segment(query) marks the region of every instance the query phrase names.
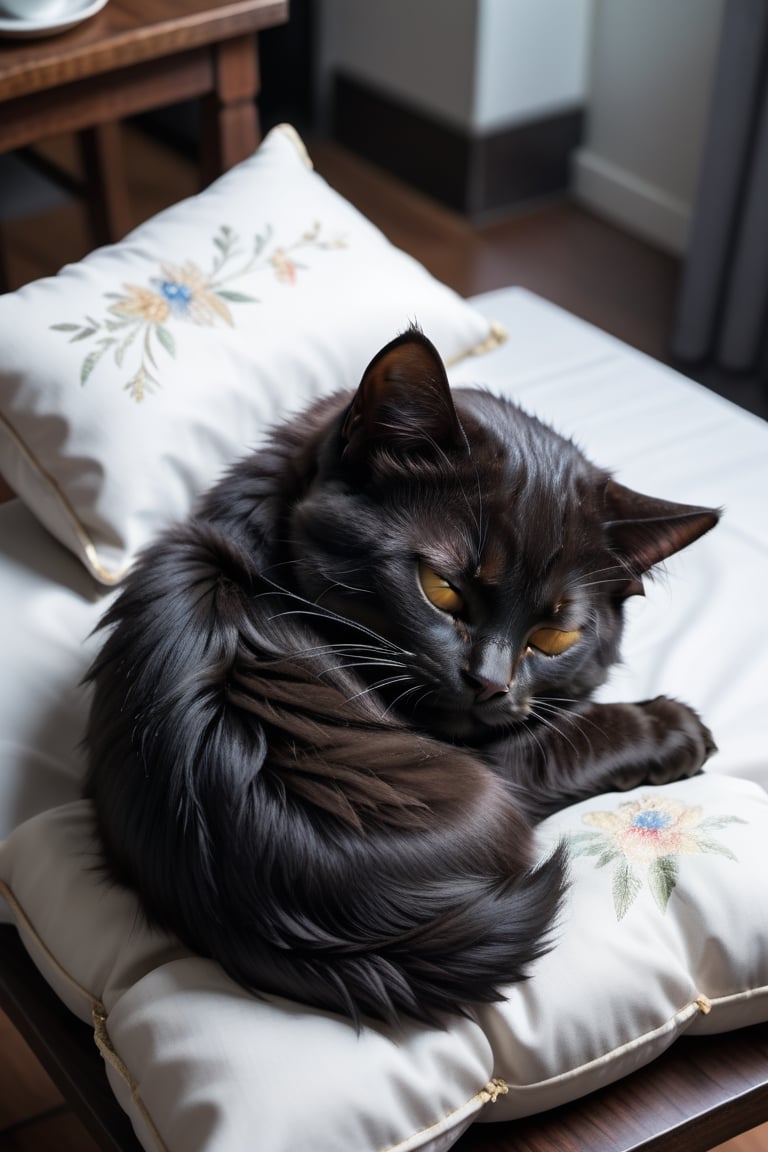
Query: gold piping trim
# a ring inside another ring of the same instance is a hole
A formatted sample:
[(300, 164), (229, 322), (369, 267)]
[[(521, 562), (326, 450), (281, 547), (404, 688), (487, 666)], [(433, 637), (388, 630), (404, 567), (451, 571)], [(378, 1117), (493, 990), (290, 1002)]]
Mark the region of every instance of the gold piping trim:
[[(713, 1002), (703, 994), (686, 1004), (661, 1024), (608, 1050), (578, 1065), (532, 1084), (513, 1084), (507, 1086), (517, 1092), (528, 1092), (532, 1089), (541, 1089), (557, 1083), (576, 1079), (603, 1065), (609, 1064), (627, 1053), (640, 1048), (666, 1034), (677, 1025), (685, 1024), (692, 1020), (699, 1011), (706, 1016), (717, 1004), (733, 999), (743, 998), (746, 993), (738, 993), (731, 996), (722, 997)], [(748, 995), (768, 993), (768, 985), (750, 991)]]
[(484, 1104), (494, 1104), (500, 1095), (508, 1095), (509, 1089), (507, 1084), (502, 1078), (492, 1078), (485, 1086), (478, 1095)]
[(28, 464), (50, 488), (54, 497), (58, 500), (72, 527), (83, 551), (86, 566), (97, 579), (104, 584), (113, 585), (119, 582), (126, 569), (116, 573), (108, 571), (100, 562), (96, 548), (88, 532), (81, 522), (71, 504), (56, 480), (43, 466), (15, 428), (4, 415), (0, 414), (0, 421), (14, 443)]
[(466, 1115), (471, 1115), (489, 1104), (494, 1104), (500, 1095), (506, 1095), (509, 1090), (505, 1080), (498, 1078), (493, 1078), (463, 1104), (447, 1113), (441, 1118), (430, 1125), (415, 1132), (403, 1140), (380, 1149), (380, 1152), (409, 1152), (423, 1146), (423, 1138), (441, 1130), (446, 1130), (446, 1124), (454, 1118), (456, 1123)]
[(35, 941), (36, 945), (60, 976), (90, 1003), (95, 1043), (104, 1060), (110, 1064), (126, 1083), (129, 1088), (132, 1100), (161, 1152), (169, 1152), (142, 1098), (138, 1087), (125, 1064), (112, 1045), (107, 1029), (107, 1013), (103, 1002), (79, 983), (63, 966), (39, 934), (8, 884), (0, 878), (0, 894), (7, 902), (17, 920)]
[(279, 132), (286, 136), (293, 144), (306, 167), (311, 170), (314, 170), (314, 165), (304, 142), (302, 138), (292, 124), (284, 122), (275, 126), (271, 131)]
[(163, 1139), (142, 1097), (138, 1086), (125, 1063), (115, 1050), (108, 1032), (107, 1023), (108, 1016), (103, 1005), (99, 1003), (93, 1007), (92, 1017), (95, 1043), (102, 1057), (118, 1074), (128, 1087), (132, 1101), (161, 1152), (168, 1152), (168, 1148)]
[(15, 917), (34, 940), (39, 948), (51, 965), (66, 981), (69, 985), (89, 1002), (92, 1011), (100, 1002), (93, 994), (81, 985), (63, 966), (39, 934), (23, 908), (6, 882), (0, 879), (0, 894), (6, 901), (10, 907)]

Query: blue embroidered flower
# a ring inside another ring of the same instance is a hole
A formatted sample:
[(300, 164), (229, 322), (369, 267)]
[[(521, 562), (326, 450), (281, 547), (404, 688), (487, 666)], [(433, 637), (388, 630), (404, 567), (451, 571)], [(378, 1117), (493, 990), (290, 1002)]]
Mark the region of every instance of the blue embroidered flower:
[(648, 885), (660, 909), (664, 911), (678, 880), (676, 856), (715, 853), (732, 860), (737, 859), (730, 849), (709, 836), (710, 830), (745, 821), (728, 815), (705, 818), (701, 806), (687, 805), (669, 795), (660, 793), (620, 804), (617, 810), (589, 812), (583, 816), (583, 822), (597, 830), (577, 833), (570, 837), (570, 845), (574, 855), (595, 855), (598, 869), (613, 864), (613, 898), (617, 918), (622, 919), (644, 885), (636, 869), (644, 868)]
[(159, 282), (160, 293), (169, 303), (174, 313), (186, 314), (193, 297), (192, 289), (188, 285), (179, 283), (172, 280), (163, 280)]
[(60, 323), (51, 326), (54, 330), (70, 334), (70, 342), (93, 340), (93, 345), (81, 365), (80, 382), (83, 386), (108, 351), (119, 369), (129, 357), (134, 361), (133, 373), (124, 386), (134, 400), (139, 401), (160, 386), (160, 352), (175, 358), (177, 345), (172, 320), (200, 326), (213, 326), (222, 322), (231, 327), (235, 326), (230, 304), (256, 304), (259, 298), (231, 288), (232, 283), (269, 270), (280, 283), (295, 287), (301, 266), (291, 254), (302, 247), (326, 250), (347, 247), (342, 239), (324, 240), (319, 221), (291, 244), (274, 247), (271, 226), (254, 236), (250, 252), (243, 250), (240, 237), (230, 226), (222, 226), (213, 238), (214, 253), (209, 271), (205, 272), (190, 259), (180, 265), (160, 264), (160, 276), (149, 277), (149, 285), (123, 284), (121, 292), (108, 292), (104, 294), (111, 302), (102, 321), (88, 316), (85, 323)]
[(656, 831), (666, 828), (672, 823), (672, 817), (670, 813), (657, 810), (648, 809), (637, 813), (632, 822), (633, 827)]

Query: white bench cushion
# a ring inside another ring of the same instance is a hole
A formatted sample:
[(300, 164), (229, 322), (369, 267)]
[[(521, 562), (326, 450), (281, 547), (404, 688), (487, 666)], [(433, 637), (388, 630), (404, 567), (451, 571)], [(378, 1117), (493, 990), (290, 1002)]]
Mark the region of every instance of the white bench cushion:
[(77, 685), (93, 653), (92, 628), (111, 596), (17, 503), (0, 508), (0, 587), (4, 643), (0, 652), (0, 819), (7, 837), (0, 848), (0, 876), (7, 917), (16, 920), (32, 957), (70, 1009), (94, 1023), (113, 1087), (146, 1147), (182, 1152), (235, 1152), (255, 1142), (262, 1152), (448, 1149), (472, 1119), (506, 1119), (555, 1105), (613, 1080), (656, 1056), (683, 1031), (721, 1030), (768, 1018), (768, 811), (764, 699), (768, 622), (761, 603), (768, 567), (768, 528), (762, 505), (768, 486), (768, 427), (675, 374), (527, 293), (511, 290), (474, 301), (474, 312), (500, 319), (510, 334), (507, 345), (452, 370), (453, 380), (482, 382), (521, 401), (574, 436), (600, 464), (615, 467), (620, 480), (665, 497), (727, 506), (723, 524), (667, 566), (667, 573), (631, 611), (623, 665), (605, 689), (606, 697), (636, 699), (663, 692), (679, 695), (701, 710), (721, 747), (703, 776), (664, 788), (597, 797), (551, 818), (540, 830), (542, 853), (563, 835), (571, 840), (573, 885), (555, 947), (507, 1000), (437, 1030), (407, 1025), (397, 1032), (367, 1025), (359, 1035), (342, 1019), (272, 998), (261, 1002), (240, 990), (211, 962), (189, 955), (176, 941), (143, 926), (133, 895), (103, 882), (88, 803), (78, 798), (87, 696)]

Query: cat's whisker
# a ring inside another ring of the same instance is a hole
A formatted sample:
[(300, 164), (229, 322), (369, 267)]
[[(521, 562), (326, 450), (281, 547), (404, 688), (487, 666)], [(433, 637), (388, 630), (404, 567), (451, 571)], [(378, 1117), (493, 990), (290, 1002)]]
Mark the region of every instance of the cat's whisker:
[(394, 684), (404, 682), (413, 678), (409, 676), (399, 676), (378, 682), (345, 699), (345, 703), (350, 703), (372, 692), (379, 691)]
[[(411, 712), (415, 712), (430, 696), (435, 694), (436, 689), (427, 686), (424, 690), (421, 696), (411, 702)], [(407, 691), (416, 691), (419, 687), (423, 687), (423, 685), (417, 684), (412, 688)], [(402, 694), (407, 696), (407, 692)], [(402, 698), (399, 696), (398, 700)]]
[[(539, 699), (537, 703), (539, 708), (544, 708), (551, 715), (567, 717), (570, 724), (577, 729), (589, 748), (590, 752), (593, 752), (593, 744), (588, 734), (582, 729), (589, 724), (599, 735), (604, 730), (589, 718), (577, 713), (552, 705), (547, 708), (545, 702)], [(563, 738), (567, 739), (565, 733), (555, 725), (551, 719), (550, 724)], [(539, 714), (538, 719), (545, 723), (545, 718)]]
[[(547, 728), (554, 732), (569, 744), (575, 754), (578, 756), (578, 750), (576, 745), (562, 728), (555, 724), (553, 720), (544, 715), (537, 709), (541, 707), (541, 701), (536, 699), (532, 703), (530, 714), (532, 716)], [(585, 738), (591, 749), (591, 746), (588, 737)]]
[(418, 690), (422, 686), (416, 682), (413, 686), (405, 690), (401, 693), (392, 701), (388, 704), (384, 710), (383, 715), (386, 715), (390, 710), (395, 708), (400, 702), (402, 700), (410, 694)]
[(345, 645), (341, 646), (335, 643), (327, 643), (295, 650), (290, 655), (300, 657), (326, 654), (330, 654), (342, 656), (353, 655), (357, 652), (377, 652), (382, 650), (376, 647), (367, 645)]
[(587, 578), (599, 575), (604, 572), (619, 571), (626, 571), (625, 563), (618, 558), (614, 562), (610, 564), (584, 572), (579, 573), (581, 578)]
[(546, 752), (544, 746), (534, 728), (527, 726), (525, 730), (527, 734), (535, 743), (544, 761), (546, 761)]
[(408, 667), (405, 663), (399, 661), (381, 660), (376, 659), (365, 661), (357, 661), (344, 664), (340, 664), (333, 666), (337, 669), (349, 669), (366, 668), (387, 667), (404, 669)]
[(346, 584), (339, 580), (329, 582), (327, 587), (317, 596), (315, 602), (319, 607), (324, 597), (335, 590), (340, 589), (354, 594), (369, 595), (374, 595), (371, 590), (358, 587)]
[[(558, 708), (557, 712), (568, 716), (573, 723), (577, 725), (589, 725), (599, 734), (604, 734), (604, 728), (593, 719), (581, 713), (572, 711), (570, 709)], [(582, 703), (582, 701), (567, 699), (569, 698), (558, 698), (548, 697), (546, 703), (554, 701), (563, 701), (567, 703)], [(542, 705), (546, 702), (539, 699), (538, 703)]]
[(597, 580), (580, 583), (576, 586), (579, 590), (584, 590), (582, 589), (608, 584), (615, 584), (616, 582), (625, 578), (626, 574), (622, 573), (623, 574), (612, 577), (609, 577)]
[[(387, 647), (390, 651), (407, 654), (404, 649), (383, 637), (377, 633), (356, 621), (340, 615), (330, 610), (321, 607), (320, 610), (298, 609), (287, 609), (267, 618), (269, 622), (292, 615), (296, 616), (315, 617), (326, 621), (330, 620), (336, 623), (340, 623), (371, 637)], [(301, 603), (310, 605), (312, 609), (317, 609), (317, 605), (312, 601), (305, 600), (301, 597), (294, 596), (290, 597)]]

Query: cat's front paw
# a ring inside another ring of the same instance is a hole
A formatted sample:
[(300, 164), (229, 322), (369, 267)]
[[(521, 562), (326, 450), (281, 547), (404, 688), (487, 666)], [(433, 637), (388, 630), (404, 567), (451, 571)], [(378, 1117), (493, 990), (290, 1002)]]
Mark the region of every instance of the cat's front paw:
[(692, 708), (681, 702), (664, 696), (660, 696), (640, 704), (650, 725), (650, 735), (656, 747), (654, 756), (650, 758), (646, 782), (653, 784), (664, 784), (695, 775), (700, 771), (707, 760), (717, 749), (711, 732)]

